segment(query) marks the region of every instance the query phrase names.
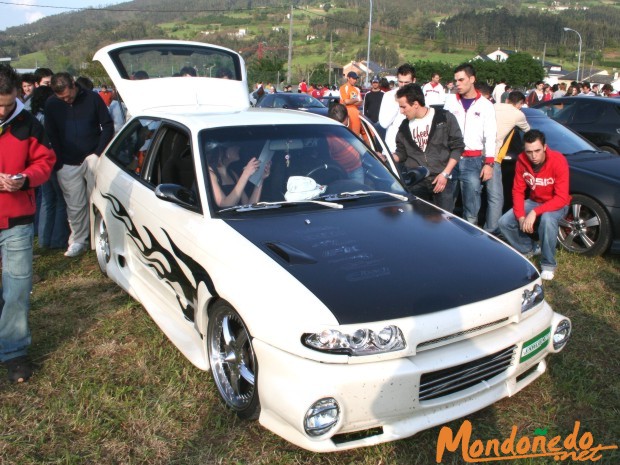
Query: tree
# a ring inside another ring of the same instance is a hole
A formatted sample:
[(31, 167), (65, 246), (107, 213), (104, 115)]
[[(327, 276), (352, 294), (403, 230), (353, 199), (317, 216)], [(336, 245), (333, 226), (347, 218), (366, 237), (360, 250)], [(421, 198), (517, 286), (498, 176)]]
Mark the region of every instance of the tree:
[(275, 56), (263, 57), (261, 60), (254, 60), (248, 64), (248, 82), (277, 82), (278, 78), (282, 79), (286, 74), (283, 68), (286, 61)]
[(495, 61), (477, 60), (472, 63), (476, 70), (476, 80), (481, 83), (485, 82), (490, 85), (499, 82), (503, 69), (503, 63)]
[(526, 53), (519, 52), (509, 56), (505, 63), (506, 73), (507, 80), (514, 86), (526, 87), (529, 86), (535, 82), (543, 79), (545, 75), (545, 71), (540, 62), (536, 60), (530, 55)]
[(446, 82), (453, 79), (453, 66), (447, 63), (428, 61), (418, 61), (413, 64), (416, 70), (416, 81), (422, 85), (429, 81), (433, 73), (438, 72), (442, 81)]

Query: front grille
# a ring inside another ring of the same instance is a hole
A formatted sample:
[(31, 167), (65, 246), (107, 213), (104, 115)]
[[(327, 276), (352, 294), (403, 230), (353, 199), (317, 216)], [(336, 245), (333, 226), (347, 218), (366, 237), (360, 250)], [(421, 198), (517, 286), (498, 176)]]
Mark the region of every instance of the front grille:
[(423, 351), (430, 347), (440, 343), (444, 343), (452, 340), (461, 338), (463, 336), (478, 332), (504, 323), (508, 321), (508, 317), (476, 327), (463, 331), (452, 334), (439, 338), (423, 342), (417, 345), (417, 352)]
[(490, 379), (506, 370), (512, 363), (516, 346), (512, 346), (496, 353), (461, 365), (429, 373), (423, 374), (421, 378), (419, 396), (420, 401), (439, 398), (466, 389), (479, 383)]

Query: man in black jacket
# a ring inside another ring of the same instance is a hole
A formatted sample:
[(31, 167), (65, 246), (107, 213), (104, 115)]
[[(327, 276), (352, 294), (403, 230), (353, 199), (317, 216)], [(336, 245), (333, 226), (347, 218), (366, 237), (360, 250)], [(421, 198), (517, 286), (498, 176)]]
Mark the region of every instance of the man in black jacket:
[(75, 257), (88, 250), (89, 222), (89, 199), (94, 183), (94, 173), (99, 157), (114, 135), (114, 125), (107, 108), (100, 96), (77, 85), (69, 73), (57, 73), (52, 77), (51, 86), (55, 94), (46, 102), (45, 115), (45, 127), (57, 156), (59, 169), (57, 175), (67, 206), (67, 211), (71, 232), (66, 257)]
[(428, 200), (443, 209), (452, 212), (453, 208), (453, 185), (451, 172), (458, 162), (465, 146), (460, 128), (454, 115), (444, 110), (425, 106), (425, 100), (421, 87), (416, 84), (408, 84), (397, 91), (396, 96), (401, 112), (406, 118), (402, 123), (396, 136), (396, 150), (394, 156), (396, 161), (404, 164), (405, 169), (411, 169), (422, 165), (430, 170), (430, 175), (412, 188), (412, 193), (423, 199)]

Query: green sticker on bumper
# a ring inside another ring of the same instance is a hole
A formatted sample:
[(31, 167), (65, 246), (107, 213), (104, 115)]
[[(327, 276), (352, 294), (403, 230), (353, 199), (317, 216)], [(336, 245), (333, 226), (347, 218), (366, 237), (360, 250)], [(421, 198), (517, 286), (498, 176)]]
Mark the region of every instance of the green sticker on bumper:
[(522, 349), (521, 354), (520, 363), (525, 361), (531, 358), (535, 355), (542, 351), (547, 345), (551, 338), (551, 328), (548, 328), (533, 338), (525, 342)]

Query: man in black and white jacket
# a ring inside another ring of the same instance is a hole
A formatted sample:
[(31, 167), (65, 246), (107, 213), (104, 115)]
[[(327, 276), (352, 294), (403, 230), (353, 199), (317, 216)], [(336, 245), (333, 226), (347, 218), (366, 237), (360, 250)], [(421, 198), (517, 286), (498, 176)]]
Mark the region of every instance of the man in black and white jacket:
[(402, 163), (406, 169), (410, 169), (423, 166), (429, 169), (431, 175), (412, 188), (412, 193), (452, 213), (453, 208), (453, 182), (450, 174), (460, 158), (465, 146), (459, 125), (455, 117), (447, 111), (425, 106), (424, 95), (420, 86), (416, 84), (409, 84), (399, 89), (395, 95), (401, 112), (406, 118), (400, 125), (396, 138), (396, 150), (394, 155), (395, 161)]

